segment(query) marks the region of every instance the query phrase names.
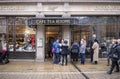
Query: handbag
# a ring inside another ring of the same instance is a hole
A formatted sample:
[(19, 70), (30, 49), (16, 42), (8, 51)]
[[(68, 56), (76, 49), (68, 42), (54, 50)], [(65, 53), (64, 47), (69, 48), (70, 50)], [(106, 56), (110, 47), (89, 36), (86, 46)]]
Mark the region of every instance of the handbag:
[(52, 47), (52, 53), (55, 53), (56, 51), (54, 47)]
[(118, 55), (114, 53), (113, 55), (112, 53), (112, 58), (115, 59), (119, 59)]

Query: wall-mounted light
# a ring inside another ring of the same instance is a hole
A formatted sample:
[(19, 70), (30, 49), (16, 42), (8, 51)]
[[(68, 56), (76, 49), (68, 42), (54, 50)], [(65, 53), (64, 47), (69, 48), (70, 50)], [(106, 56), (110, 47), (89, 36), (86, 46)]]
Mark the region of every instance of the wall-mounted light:
[(27, 30), (26, 29), (25, 34), (30, 34), (29, 30)]

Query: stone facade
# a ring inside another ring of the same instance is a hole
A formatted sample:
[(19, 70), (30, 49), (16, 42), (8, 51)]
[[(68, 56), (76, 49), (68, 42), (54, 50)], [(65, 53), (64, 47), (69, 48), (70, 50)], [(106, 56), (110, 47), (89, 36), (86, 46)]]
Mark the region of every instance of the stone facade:
[[(9, 16), (14, 15), (19, 16), (21, 15), (26, 16), (30, 15), (29, 16), (44, 17), (46, 15), (60, 15), (64, 17), (70, 17), (72, 15), (120, 15), (120, 1), (118, 0), (0, 0), (0, 15)], [(45, 57), (45, 47), (44, 45), (46, 44), (43, 44), (43, 47), (37, 47), (36, 58), (37, 61), (44, 61)], [(69, 45), (70, 44), (70, 40), (71, 36), (70, 31), (70, 26), (62, 26), (62, 33), (63, 31), (62, 37), (67, 40), (69, 41)], [(43, 26), (39, 26), (36, 31), (37, 35), (36, 40), (39, 38), (43, 39), (43, 43), (45, 43), (45, 27)], [(11, 3), (8, 3), (9, 2)], [(17, 3), (14, 3), (15, 2)], [(18, 3), (19, 2), (21, 3)], [(97, 2), (99, 3), (96, 3)]]

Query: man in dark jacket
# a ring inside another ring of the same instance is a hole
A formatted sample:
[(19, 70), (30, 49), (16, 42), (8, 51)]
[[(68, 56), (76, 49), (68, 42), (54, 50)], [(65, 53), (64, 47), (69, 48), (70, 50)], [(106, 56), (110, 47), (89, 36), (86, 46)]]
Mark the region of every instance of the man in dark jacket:
[(112, 61), (112, 64), (110, 70), (106, 73), (111, 74), (112, 74), (113, 69), (116, 67), (116, 68), (115, 72), (119, 72), (119, 67), (118, 63), (119, 55), (119, 51), (118, 53), (119, 48), (117, 42), (118, 41), (114, 41), (114, 45), (112, 47), (110, 52), (110, 56)]
[(78, 61), (79, 49), (79, 44), (76, 42), (74, 42), (71, 49), (71, 56), (73, 59), (73, 61)]
[(97, 37), (96, 39), (96, 34), (93, 34), (92, 40), (91, 38), (89, 45), (90, 49), (90, 54), (91, 62), (93, 62), (93, 56), (94, 52), (92, 48), (93, 44), (94, 44), (94, 40), (97, 40), (98, 43)]

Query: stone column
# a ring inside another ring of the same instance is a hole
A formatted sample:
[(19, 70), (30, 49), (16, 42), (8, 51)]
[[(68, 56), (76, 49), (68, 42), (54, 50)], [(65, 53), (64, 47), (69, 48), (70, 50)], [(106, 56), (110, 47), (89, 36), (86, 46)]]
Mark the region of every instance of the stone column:
[[(68, 40), (69, 45), (70, 47), (71, 41), (71, 36), (70, 25), (64, 25), (66, 26), (62, 26), (62, 38), (66, 40)], [(67, 18), (71, 17), (70, 16), (69, 11), (68, 13), (69, 9), (69, 3), (64, 3), (64, 13), (62, 17)]]
[(62, 38), (66, 40), (68, 40), (68, 41), (69, 45), (68, 43), (69, 47), (71, 43), (71, 35), (70, 26), (62, 26)]
[[(37, 26), (36, 35), (36, 61), (40, 62), (44, 62), (45, 56), (45, 27), (43, 26)], [(42, 43), (42, 46), (39, 46), (39, 43)]]
[[(63, 26), (62, 27), (62, 37), (63, 39), (68, 41), (68, 45), (71, 46), (71, 34), (70, 25), (65, 25)], [(71, 17), (70, 16), (69, 11), (68, 13), (69, 9), (69, 3), (64, 3), (64, 13), (62, 17), (67, 18)], [(68, 54), (68, 61), (70, 61), (70, 56)]]
[[(45, 59), (45, 26), (44, 25), (39, 25), (37, 26), (37, 30), (36, 30), (36, 60), (37, 62), (44, 62)], [(38, 12), (36, 13), (36, 18), (41, 18), (44, 17), (44, 14), (41, 11), (42, 11), (42, 3), (39, 3), (37, 4), (37, 10)], [(40, 46), (40, 43), (42, 46)], [(41, 44), (42, 43), (42, 44)]]

